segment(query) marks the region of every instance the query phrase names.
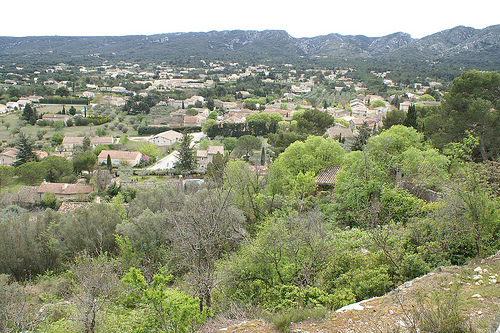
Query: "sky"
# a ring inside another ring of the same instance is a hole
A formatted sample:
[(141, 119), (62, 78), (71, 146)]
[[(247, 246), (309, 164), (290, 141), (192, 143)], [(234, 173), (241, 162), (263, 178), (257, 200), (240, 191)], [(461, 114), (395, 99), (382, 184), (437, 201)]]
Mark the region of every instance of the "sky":
[(447, 29), (462, 25), (480, 29), (493, 25), (500, 24), (500, 0), (478, 0), (463, 2), (455, 0), (420, 0), (416, 1), (376, 0), (301, 0), (292, 1), (260, 0), (243, 1), (227, 0), (145, 0), (141, 1), (91, 0), (16, 0), (3, 3), (1, 7), (0, 36), (104, 36), (147, 35), (177, 32), (198, 32), (230, 30), (284, 30), (294, 37), (311, 37), (335, 33), (346, 35), (363, 35), (371, 37), (380, 37), (396, 32), (407, 32), (414, 38), (420, 38)]

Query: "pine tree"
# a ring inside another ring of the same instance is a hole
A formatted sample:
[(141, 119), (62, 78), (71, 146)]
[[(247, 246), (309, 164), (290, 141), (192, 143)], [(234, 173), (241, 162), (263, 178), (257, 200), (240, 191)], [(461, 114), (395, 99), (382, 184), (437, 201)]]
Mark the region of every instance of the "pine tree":
[(25, 163), (33, 161), (38, 161), (38, 157), (34, 151), (34, 142), (31, 138), (26, 136), (25, 134), (21, 132), (16, 143), (16, 147), (19, 151), (16, 157), (18, 159), (13, 163), (16, 167)]
[(266, 154), (265, 149), (266, 148), (262, 147), (261, 154), (261, 165), (264, 166), (266, 161)]
[(29, 120), (34, 117), (34, 112), (31, 106), (31, 104), (27, 103), (24, 108), (22, 117), (26, 120), (30, 121)]
[(179, 156), (179, 160), (176, 165), (176, 168), (183, 172), (187, 172), (191, 171), (196, 168), (196, 157), (194, 152), (194, 148), (191, 147), (192, 136), (185, 133), (182, 138), (180, 142), (180, 146), (178, 150)]

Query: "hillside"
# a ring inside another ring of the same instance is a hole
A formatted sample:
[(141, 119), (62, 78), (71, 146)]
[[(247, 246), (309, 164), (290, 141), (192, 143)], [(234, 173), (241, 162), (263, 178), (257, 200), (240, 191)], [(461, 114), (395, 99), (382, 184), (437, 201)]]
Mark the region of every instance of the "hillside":
[[(442, 304), (448, 301), (458, 304), (460, 312), (476, 332), (498, 332), (500, 321), (498, 310), (500, 295), (498, 284), (500, 272), (500, 252), (493, 256), (461, 267), (457, 266), (442, 267), (426, 275), (407, 282), (384, 296), (371, 299), (347, 306), (332, 313), (322, 320), (313, 320), (291, 324), (291, 332), (346, 332), (390, 332), (398, 329), (402, 332), (408, 332), (415, 321), (413, 314), (417, 311), (422, 314), (436, 303), (429, 299), (440, 299)], [(202, 332), (274, 332), (273, 325), (261, 320), (236, 320), (231, 322), (219, 323), (212, 323), (204, 328)], [(458, 290), (457, 297), (453, 297), (453, 290)], [(442, 305), (441, 309), (450, 309)]]
[(373, 37), (332, 34), (308, 38), (295, 38), (282, 30), (248, 31), (241, 30), (179, 33), (172, 33), (144, 36), (73, 37), (69, 36), (15, 37), (0, 37), (0, 62), (5, 63), (55, 63), (62, 61), (69, 63), (81, 64), (111, 60), (163, 62), (164, 61), (186, 63), (200, 59), (254, 62), (267, 61), (297, 61), (321, 59), (331, 61), (359, 61), (370, 60), (386, 62), (391, 61), (439, 61), (469, 63), (492, 67), (500, 65), (500, 24), (482, 29), (477, 29), (460, 26), (446, 30), (418, 39), (413, 38), (407, 33), (399, 32), (380, 37)]

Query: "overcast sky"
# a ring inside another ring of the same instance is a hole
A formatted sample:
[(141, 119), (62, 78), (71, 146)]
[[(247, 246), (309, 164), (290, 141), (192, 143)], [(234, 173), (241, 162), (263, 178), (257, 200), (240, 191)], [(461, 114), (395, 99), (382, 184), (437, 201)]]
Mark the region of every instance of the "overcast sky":
[(1, 7), (0, 36), (36, 36), (49, 35), (72, 36), (104, 36), (145, 35), (176, 32), (201, 32), (215, 30), (262, 30), (273, 29), (284, 30), (294, 37), (310, 37), (335, 33), (377, 37), (396, 32), (406, 32), (417, 38), (460, 25), (468, 26), (480, 29), (492, 25), (500, 24), (500, 0), (477, 0), (465, 2), (445, 0), (424, 0), (412, 1), (390, 0), (359, 0), (355, 1), (343, 0), (311, 0), (293, 1), (259, 0), (242, 1), (228, 0), (170, 0), (154, 1), (148, 0), (138, 1), (92, 0), (81, 1), (61, 0), (14, 0), (3, 3)]

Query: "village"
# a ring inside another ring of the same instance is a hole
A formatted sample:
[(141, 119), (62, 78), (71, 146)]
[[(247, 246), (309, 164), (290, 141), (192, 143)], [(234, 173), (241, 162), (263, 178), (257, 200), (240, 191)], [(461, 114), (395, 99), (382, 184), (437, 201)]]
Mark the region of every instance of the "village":
[[(196, 133), (191, 146), (195, 148), (196, 163), (191, 173), (199, 175), (204, 173), (216, 154), (232, 153), (224, 149), (221, 137), (206, 138), (208, 126), (231, 124), (249, 125), (247, 119), (263, 113), (278, 115), (279, 122), (291, 124), (295, 113), (310, 109), (318, 110), (334, 117), (335, 122), (325, 130), (323, 135), (343, 143), (347, 151), (359, 135), (359, 129), (364, 127), (375, 131), (384, 127), (383, 121), (387, 114), (395, 110), (407, 112), (411, 104), (434, 107), (441, 103), (428, 93), (440, 98), (442, 83), (431, 81), (426, 84), (398, 85), (386, 77), (391, 73), (370, 73), (381, 85), (372, 91), (362, 82), (348, 77), (355, 69), (322, 70), (318, 69), (296, 70), (289, 63), (278, 69), (263, 65), (242, 67), (237, 63), (202, 63), (201, 68), (175, 68), (157, 65), (150, 71), (143, 70), (139, 64), (120, 62), (116, 65), (104, 65), (96, 68), (76, 67), (63, 64), (31, 72), (19, 67), (13, 72), (4, 73), (2, 103), (0, 107), (0, 117), (5, 130), (0, 131), (3, 144), (0, 156), (0, 166), (13, 166), (17, 160), (16, 135), (25, 134), (35, 141), (37, 160), (50, 156), (57, 156), (72, 160), (75, 149), (81, 148), (85, 138), (89, 138), (91, 148), (98, 148), (95, 163), (82, 172), (91, 173), (111, 161), (111, 168), (133, 167), (132, 173), (167, 173), (174, 170), (179, 158), (176, 150), (185, 132)], [(85, 197), (95, 190), (88, 176), (75, 184), (48, 184), (44, 178), (40, 186), (21, 186), (12, 202), (33, 205), (41, 200), (43, 193), (51, 190), (60, 201), (85, 201)], [(267, 160), (263, 160), (261, 172), (271, 160), (273, 148), (265, 135), (261, 138), (263, 150), (269, 151)], [(158, 148), (153, 160), (139, 149), (145, 142)], [(39, 95), (20, 95), (24, 91), (52, 93), (60, 99), (51, 105), (50, 97)], [(23, 113), (27, 106), (34, 110), (35, 120), (23, 118)], [(69, 73), (74, 82), (55, 79)], [(92, 117), (108, 117), (101, 123), (90, 121)], [(141, 128), (150, 128), (151, 135), (140, 135)], [(116, 172), (108, 184), (121, 182)], [(260, 157), (255, 156), (252, 164), (260, 164)], [(221, 90), (225, 92), (214, 97), (214, 92)], [(123, 146), (124, 141), (135, 144)], [(179, 96), (184, 99), (175, 99), (171, 95)], [(201, 140), (205, 149), (199, 148)]]

